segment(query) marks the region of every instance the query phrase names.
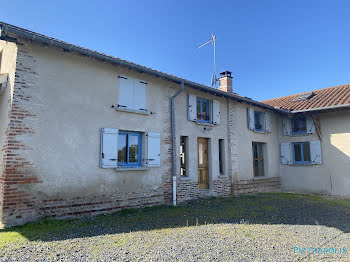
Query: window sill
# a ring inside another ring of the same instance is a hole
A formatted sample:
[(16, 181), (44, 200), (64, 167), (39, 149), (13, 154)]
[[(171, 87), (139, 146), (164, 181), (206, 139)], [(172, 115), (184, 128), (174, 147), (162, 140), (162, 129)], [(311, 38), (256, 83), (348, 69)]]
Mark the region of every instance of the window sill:
[(118, 107), (114, 110), (118, 111), (131, 113), (135, 113), (140, 114), (147, 115), (151, 114), (151, 112), (140, 110), (130, 109)]
[(255, 130), (251, 130), (256, 133), (266, 134), (271, 133), (263, 130), (257, 130), (253, 129)]
[(130, 171), (147, 171), (151, 169), (148, 167), (127, 167), (125, 168), (115, 168), (115, 171), (119, 172)]
[(188, 177), (180, 177), (180, 181), (188, 181), (191, 179)]
[(291, 163), (290, 166), (312, 166), (316, 164), (310, 163)]
[(208, 126), (212, 127), (216, 125), (213, 124), (204, 122), (196, 121), (194, 122), (198, 125)]
[(255, 177), (254, 176), (253, 181), (256, 180), (261, 180), (268, 179), (268, 177), (266, 176), (258, 176), (260, 177)]

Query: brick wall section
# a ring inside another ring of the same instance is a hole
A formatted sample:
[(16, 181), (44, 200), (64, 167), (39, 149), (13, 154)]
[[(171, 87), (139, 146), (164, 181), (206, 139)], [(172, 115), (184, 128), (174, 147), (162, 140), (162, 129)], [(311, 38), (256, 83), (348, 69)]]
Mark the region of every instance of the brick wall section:
[(246, 194), (251, 194), (263, 192), (280, 192), (281, 184), (279, 176), (274, 178), (259, 179), (245, 180), (241, 180), (235, 183), (233, 183), (232, 188), (232, 193), (233, 195)]
[(23, 152), (30, 150), (24, 142), (24, 138), (28, 139), (35, 131), (31, 129), (26, 120), (37, 118), (28, 109), (28, 104), (35, 105), (31, 104), (31, 96), (29, 95), (32, 91), (38, 78), (38, 74), (35, 70), (35, 58), (30, 55), (26, 50), (24, 46), (19, 45), (18, 50), (16, 67), (15, 82), (12, 97), (12, 104), (9, 113), (9, 124), (6, 133), (6, 138), (5, 143), (2, 149), (3, 155), (3, 172), (0, 178), (1, 189), (3, 193), (2, 202), (2, 215), (1, 220), (4, 225), (22, 224), (22, 223), (36, 219), (35, 202), (37, 201), (36, 196), (32, 194), (30, 188), (32, 184), (40, 183), (39, 179), (30, 172), (33, 163), (29, 162), (24, 156)]
[(179, 203), (190, 200), (195, 199), (197, 199), (199, 196), (199, 187), (198, 182), (183, 180), (181, 181), (180, 179), (177, 184), (177, 202)]
[(97, 214), (113, 212), (125, 208), (130, 208), (143, 207), (164, 204), (164, 193), (161, 187), (159, 189), (147, 192), (134, 192), (122, 193), (118, 192), (112, 195), (85, 196), (68, 199), (56, 198), (58, 199), (47, 199), (40, 202), (38, 217), (69, 217), (87, 214)]
[(237, 129), (238, 129), (236, 120), (238, 116), (237, 117), (237, 113), (235, 105), (236, 102), (232, 101), (228, 101), (228, 106), (227, 104), (228, 112), (228, 122), (227, 120), (228, 125), (229, 153), (229, 158), (228, 158), (230, 162), (229, 169), (229, 176), (233, 182), (238, 180), (238, 144)]
[(218, 179), (213, 181), (212, 184), (212, 190), (215, 195), (222, 196), (227, 196), (231, 195), (231, 180), (227, 177), (221, 177)]

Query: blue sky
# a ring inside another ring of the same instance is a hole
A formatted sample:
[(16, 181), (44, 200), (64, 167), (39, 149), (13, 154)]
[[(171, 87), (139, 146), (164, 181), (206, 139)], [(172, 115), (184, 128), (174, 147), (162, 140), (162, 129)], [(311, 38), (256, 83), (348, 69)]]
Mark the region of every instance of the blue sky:
[(197, 46), (209, 39), (211, 32), (217, 35), (217, 71), (230, 70), (234, 78), (234, 91), (242, 95), (260, 100), (337, 85), (350, 84), (350, 21), (349, 17), (350, 1), (343, 0), (263, 0), (200, 1), (190, 0), (169, 1), (165, 0), (130, 1), (65, 1), (22, 1), (2, 1), (0, 20), (15, 25), (66, 41), (115, 56), (200, 83), (210, 85), (210, 78), (213, 71), (212, 47), (208, 46), (197, 50)]

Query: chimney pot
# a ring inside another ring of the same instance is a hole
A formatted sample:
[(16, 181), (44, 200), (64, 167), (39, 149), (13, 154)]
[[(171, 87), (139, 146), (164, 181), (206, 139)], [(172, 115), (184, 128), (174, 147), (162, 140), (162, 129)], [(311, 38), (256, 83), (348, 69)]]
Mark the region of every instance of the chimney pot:
[(229, 93), (233, 93), (232, 83), (232, 79), (231, 72), (229, 71), (224, 71), (220, 73), (219, 82), (219, 90)]

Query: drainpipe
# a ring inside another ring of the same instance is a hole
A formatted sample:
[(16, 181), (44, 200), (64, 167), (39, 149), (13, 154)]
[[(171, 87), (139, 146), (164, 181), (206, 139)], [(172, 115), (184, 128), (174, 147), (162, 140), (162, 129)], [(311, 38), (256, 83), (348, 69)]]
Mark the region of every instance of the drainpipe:
[(174, 102), (175, 98), (184, 90), (184, 81), (181, 82), (181, 87), (171, 98), (171, 128), (172, 148), (172, 164), (173, 184), (173, 206), (176, 206), (177, 198), (176, 194), (177, 192), (177, 188), (176, 181), (177, 183), (176, 168), (175, 149), (175, 121)]

